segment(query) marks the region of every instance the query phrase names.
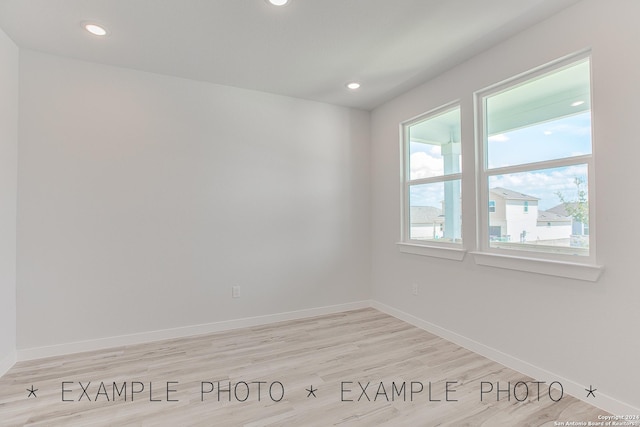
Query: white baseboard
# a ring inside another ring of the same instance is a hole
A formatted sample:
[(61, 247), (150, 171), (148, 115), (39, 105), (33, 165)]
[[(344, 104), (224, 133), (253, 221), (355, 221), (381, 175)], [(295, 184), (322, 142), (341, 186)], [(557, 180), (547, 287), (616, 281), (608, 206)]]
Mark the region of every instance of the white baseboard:
[(2, 358), (0, 360), (0, 377), (1, 377), (5, 374), (13, 367), (17, 360), (17, 355), (15, 351), (11, 351), (11, 352)]
[(589, 404), (615, 415), (640, 414), (640, 409), (598, 392), (597, 401), (586, 399), (586, 393), (584, 385), (582, 385), (541, 368), (456, 333), (389, 306), (376, 301), (371, 301), (371, 307), (454, 343), (471, 351), (535, 379), (549, 382), (557, 381), (562, 384), (564, 393), (574, 397)]
[(17, 349), (17, 361), (23, 361), (90, 351), (93, 351), (122, 346), (139, 344), (157, 341), (218, 332), (279, 322), (306, 318), (371, 307), (371, 301), (359, 301), (350, 303), (294, 311), (261, 316), (251, 317), (211, 323), (126, 335), (77, 342), (73, 342), (50, 346), (21, 349)]

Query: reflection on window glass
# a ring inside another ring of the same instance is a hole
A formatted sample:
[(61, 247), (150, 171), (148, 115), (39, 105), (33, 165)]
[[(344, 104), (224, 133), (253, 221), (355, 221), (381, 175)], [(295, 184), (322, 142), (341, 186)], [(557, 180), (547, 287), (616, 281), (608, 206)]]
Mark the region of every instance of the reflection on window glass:
[(487, 145), (487, 168), (491, 169), (592, 154), (591, 127), (590, 74), (588, 60), (584, 60), (559, 70), (525, 82), (485, 98)]

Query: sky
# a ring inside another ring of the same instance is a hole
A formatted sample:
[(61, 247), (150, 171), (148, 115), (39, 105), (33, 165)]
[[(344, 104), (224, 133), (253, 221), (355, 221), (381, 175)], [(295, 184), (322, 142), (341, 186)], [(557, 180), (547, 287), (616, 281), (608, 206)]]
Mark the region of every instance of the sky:
[[(489, 137), (487, 145), (487, 165), (490, 169), (564, 158), (591, 153), (591, 116), (589, 111)], [(560, 191), (567, 200), (573, 200), (577, 191), (574, 179), (579, 178), (587, 182), (587, 165), (577, 165), (562, 168), (544, 169), (514, 174), (491, 176), (489, 182), (489, 188), (502, 187), (539, 198), (539, 208), (543, 211), (562, 203), (556, 193)], [(443, 175), (443, 162), (439, 146), (412, 142), (410, 146), (410, 178), (416, 179)], [(411, 187), (411, 206), (434, 206), (440, 208), (444, 195), (444, 187), (441, 182)]]

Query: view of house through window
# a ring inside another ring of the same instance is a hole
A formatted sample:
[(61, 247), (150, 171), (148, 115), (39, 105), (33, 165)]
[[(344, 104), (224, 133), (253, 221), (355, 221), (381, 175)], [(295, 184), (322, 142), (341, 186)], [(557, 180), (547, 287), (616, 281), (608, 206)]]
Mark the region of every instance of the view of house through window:
[(406, 125), (404, 129), (406, 154), (405, 205), (406, 213), (405, 217), (408, 221), (405, 239), (458, 244), (462, 243), (461, 220), (461, 175), (460, 108), (454, 107), (426, 115)]
[[(589, 204), (590, 191), (589, 184), (593, 174), (590, 71), (590, 57), (583, 55), (564, 60), (476, 93), (478, 146), (465, 141), (465, 149), (477, 150), (474, 154), (480, 162), (477, 176), (477, 206), (468, 207), (465, 215), (478, 217), (478, 250), (499, 253), (516, 250), (529, 252), (528, 257), (554, 259), (584, 255), (588, 263), (596, 259), (592, 238), (594, 232), (589, 223), (592, 208)], [(442, 107), (402, 124), (404, 150), (403, 241), (428, 245), (454, 245), (462, 249), (462, 171), (461, 114), (460, 105)]]
[(486, 184), (487, 228), (485, 232), (489, 248), (510, 249), (573, 255), (589, 255), (589, 175), (592, 159), (589, 60), (582, 60), (527, 81), (501, 88), (495, 92), (482, 98), (483, 103), (485, 131), (484, 150), (485, 158), (484, 179)]

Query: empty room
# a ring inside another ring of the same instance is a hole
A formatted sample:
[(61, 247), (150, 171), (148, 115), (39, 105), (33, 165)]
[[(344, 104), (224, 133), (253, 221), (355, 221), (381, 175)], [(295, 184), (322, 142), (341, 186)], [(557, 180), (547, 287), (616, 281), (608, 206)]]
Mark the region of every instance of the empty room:
[(0, 0), (0, 426), (640, 426), (640, 297), (636, 216), (640, 203), (633, 186), (638, 182), (640, 95), (640, 1), (627, 0)]

